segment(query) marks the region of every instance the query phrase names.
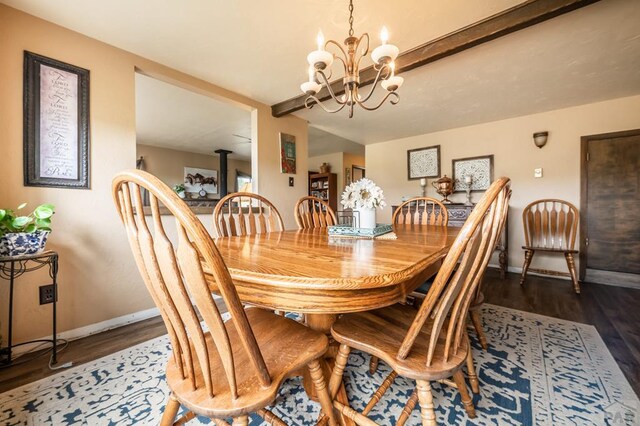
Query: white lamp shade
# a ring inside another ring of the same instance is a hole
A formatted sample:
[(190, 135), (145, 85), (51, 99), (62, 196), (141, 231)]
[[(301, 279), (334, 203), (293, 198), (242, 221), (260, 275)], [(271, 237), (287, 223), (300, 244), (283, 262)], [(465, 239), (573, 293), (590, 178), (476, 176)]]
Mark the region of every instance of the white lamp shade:
[(381, 86), (386, 90), (390, 91), (394, 91), (401, 87), (404, 81), (405, 80), (401, 77), (397, 76), (393, 76), (381, 81)]
[(308, 80), (308, 82), (301, 83), (300, 88), (302, 92), (310, 95), (314, 95), (320, 91), (322, 86), (314, 81), (310, 83)]
[(397, 57), (399, 53), (399, 49), (395, 46), (390, 44), (384, 44), (374, 49), (371, 55), (372, 59), (374, 63), (379, 64), (383, 61), (389, 62), (394, 61)]
[(313, 66), (317, 69), (323, 69), (328, 68), (332, 65), (333, 61), (333, 54), (327, 51), (321, 50), (315, 50), (308, 54), (307, 59), (309, 65)]

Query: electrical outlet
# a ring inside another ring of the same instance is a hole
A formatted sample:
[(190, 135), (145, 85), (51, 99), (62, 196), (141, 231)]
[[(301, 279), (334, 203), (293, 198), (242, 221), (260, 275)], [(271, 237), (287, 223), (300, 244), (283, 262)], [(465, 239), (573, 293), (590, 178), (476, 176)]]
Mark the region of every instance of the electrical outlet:
[[(48, 304), (53, 303), (55, 295), (55, 288), (53, 284), (48, 285), (44, 285), (39, 287), (39, 301), (40, 305)], [(57, 302), (57, 297), (56, 300)]]
[(294, 177), (289, 177), (289, 186), (292, 187), (294, 186)]
[(543, 169), (541, 168), (537, 168), (535, 169), (534, 170), (534, 178), (542, 178), (543, 176)]

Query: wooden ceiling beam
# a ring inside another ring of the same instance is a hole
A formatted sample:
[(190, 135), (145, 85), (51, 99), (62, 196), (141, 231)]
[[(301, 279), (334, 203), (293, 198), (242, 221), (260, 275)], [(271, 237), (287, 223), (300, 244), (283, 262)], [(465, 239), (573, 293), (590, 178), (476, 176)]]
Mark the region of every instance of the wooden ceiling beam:
[[(601, 0), (529, 0), (485, 19), (423, 44), (400, 54), (396, 60), (396, 74), (402, 73), (455, 54), (487, 42), (594, 3)], [(273, 117), (280, 117), (304, 108), (304, 101), (308, 95), (303, 94), (271, 106)], [(361, 86), (370, 85), (375, 79), (376, 73), (372, 65), (361, 70)], [(332, 89), (337, 96), (344, 93), (342, 79), (331, 82)], [(316, 96), (322, 101), (330, 99), (329, 91), (325, 87)]]

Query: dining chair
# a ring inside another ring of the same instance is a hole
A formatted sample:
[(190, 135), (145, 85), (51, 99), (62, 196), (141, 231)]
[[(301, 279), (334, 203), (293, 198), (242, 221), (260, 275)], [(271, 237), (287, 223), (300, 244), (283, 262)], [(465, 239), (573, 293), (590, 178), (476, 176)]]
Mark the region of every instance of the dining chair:
[(237, 192), (226, 196), (219, 200), (214, 209), (213, 215), (214, 221), (214, 228), (218, 236), (243, 236), (276, 231), (280, 231), (284, 230), (284, 224), (280, 214), (274, 205), (267, 199), (257, 194), (242, 192)]
[[(131, 170), (120, 173), (113, 179), (113, 197), (128, 238), (139, 272), (165, 323), (172, 349), (166, 368), (166, 379), (171, 392), (160, 423), (162, 426), (183, 424), (196, 416), (210, 417), (216, 425), (228, 425), (227, 419), (233, 418), (232, 425), (247, 425), (249, 413), (256, 413), (271, 424), (282, 425), (282, 421), (265, 407), (274, 403), (283, 380), (301, 368), (308, 367), (323, 410), (330, 418), (329, 423), (335, 424), (335, 417), (319, 361), (328, 347), (328, 336), (312, 330), (294, 321), (257, 308), (243, 308), (228, 270), (213, 240), (197, 217), (175, 193), (157, 178), (147, 172)], [(215, 302), (205, 279), (203, 269), (214, 277), (230, 318), (225, 320)], [(150, 214), (145, 213), (141, 196), (141, 189), (146, 189), (150, 195)], [(165, 207), (176, 220), (170, 221), (161, 216), (160, 207)], [(186, 414), (176, 420), (180, 406), (186, 407)], [(164, 232), (169, 223), (172, 229)]]
[(306, 229), (331, 226), (337, 223), (336, 215), (332, 208), (323, 200), (317, 197), (311, 196), (304, 196), (298, 200), (294, 208), (294, 213), (296, 222), (299, 229)]
[(475, 417), (475, 411), (461, 368), (470, 358), (470, 346), (466, 328), (469, 305), (490, 258), (505, 221), (510, 193), (510, 179), (503, 177), (493, 183), (476, 206), (453, 243), (424, 301), (417, 310), (411, 305), (398, 304), (377, 310), (343, 315), (332, 325), (332, 336), (340, 345), (329, 385), (330, 394), (335, 395), (340, 384), (350, 351), (355, 349), (375, 355), (386, 362), (393, 370), (373, 396), (361, 414), (347, 405), (334, 401), (334, 407), (360, 425), (375, 424), (366, 416), (380, 399), (398, 375), (415, 380), (417, 387), (399, 416), (397, 424), (404, 424), (417, 403), (420, 402), (422, 425), (436, 425), (436, 420), (431, 381), (439, 381), (457, 388), (468, 416)]
[(432, 225), (447, 226), (449, 219), (448, 211), (444, 204), (434, 198), (426, 197), (414, 197), (402, 203), (394, 212), (392, 216), (392, 223), (397, 224), (409, 224)]
[[(448, 211), (445, 205), (436, 199), (429, 197), (414, 197), (400, 204), (392, 214), (392, 224), (407, 224), (428, 225), (447, 226), (449, 219)], [(432, 284), (432, 276), (409, 295), (416, 301), (422, 301)], [(370, 362), (369, 370), (371, 375), (377, 370), (379, 361), (378, 357), (372, 356)]]
[[(567, 201), (556, 199), (539, 199), (527, 205), (523, 211), (523, 219), (525, 238), (525, 245), (521, 248), (525, 249), (525, 256), (520, 284), (524, 285), (528, 271), (545, 274), (570, 277), (576, 294), (580, 294), (580, 286), (578, 281), (574, 257), (578, 252), (575, 248), (575, 244), (579, 219), (579, 211), (574, 205)], [(564, 254), (569, 273), (530, 268), (531, 261), (536, 251), (540, 251), (548, 253), (560, 253)]]

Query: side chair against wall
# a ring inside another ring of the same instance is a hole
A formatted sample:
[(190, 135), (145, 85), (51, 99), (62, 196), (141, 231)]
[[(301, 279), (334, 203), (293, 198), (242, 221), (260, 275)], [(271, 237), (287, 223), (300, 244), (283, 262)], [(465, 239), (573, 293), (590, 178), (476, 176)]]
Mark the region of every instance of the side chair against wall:
[(397, 424), (404, 424), (419, 400), (423, 425), (436, 425), (436, 419), (430, 381), (439, 381), (456, 387), (461, 395), (462, 402), (469, 417), (475, 417), (475, 410), (461, 368), (469, 358), (470, 346), (466, 329), (468, 310), (492, 253), (505, 220), (510, 193), (510, 180), (503, 177), (494, 182), (477, 205), (461, 230), (445, 259), (424, 301), (417, 311), (413, 306), (400, 304), (373, 311), (342, 315), (332, 327), (332, 337), (341, 344), (329, 385), (330, 395), (335, 395), (339, 387), (350, 351), (354, 348), (377, 356), (390, 365), (393, 371), (385, 380), (362, 413), (335, 401), (333, 406), (360, 425), (376, 424), (365, 416), (383, 395), (397, 375), (416, 380), (417, 388), (400, 414)]
[[(307, 365), (323, 410), (330, 418), (330, 423), (336, 424), (329, 396), (318, 359), (323, 356), (328, 346), (327, 337), (294, 321), (257, 308), (243, 309), (228, 270), (215, 244), (200, 221), (179, 197), (157, 178), (143, 171), (124, 171), (113, 179), (114, 200), (125, 227), (134, 258), (144, 282), (160, 312), (169, 334), (172, 350), (166, 369), (166, 379), (171, 391), (161, 422), (162, 426), (182, 424), (198, 415), (210, 417), (216, 425), (228, 425), (226, 419), (233, 418), (233, 425), (248, 425), (248, 413), (255, 412), (271, 424), (283, 425), (282, 421), (264, 407), (274, 403), (282, 380)], [(204, 269), (213, 276), (231, 318), (224, 322), (205, 279)], [(147, 189), (150, 195), (151, 216), (144, 214), (140, 189)], [(160, 205), (165, 206), (177, 220), (164, 222), (160, 215)], [(165, 223), (176, 226), (177, 241), (172, 241), (165, 232)], [(175, 419), (181, 404), (189, 411), (179, 419)], [(206, 325), (207, 330), (200, 324), (199, 315)]]
[[(404, 202), (396, 208), (392, 216), (392, 224), (407, 224), (426, 225), (447, 226), (449, 219), (448, 211), (444, 204), (434, 198), (428, 197), (414, 197)], [(416, 301), (423, 300), (432, 282), (428, 280), (417, 289), (411, 295)], [(372, 356), (370, 362), (369, 370), (372, 375), (377, 369), (379, 361), (378, 357)]]
[(275, 231), (280, 231), (284, 230), (284, 224), (280, 214), (273, 204), (265, 198), (257, 194), (242, 192), (237, 192), (224, 197), (217, 203), (213, 213), (214, 229), (218, 236), (243, 236)]
[(304, 196), (298, 200), (294, 208), (294, 213), (296, 222), (299, 229), (306, 229), (331, 226), (337, 224), (336, 216), (335, 213), (328, 203), (317, 197), (311, 196)]
[[(523, 248), (525, 252), (525, 257), (520, 284), (524, 285), (528, 271), (559, 276), (567, 276), (571, 278), (575, 292), (579, 294), (580, 290), (574, 258), (578, 251), (574, 249), (578, 227), (579, 217), (579, 211), (574, 205), (566, 201), (557, 199), (540, 199), (526, 206), (523, 212), (523, 219), (525, 238), (525, 244)], [(536, 251), (540, 251), (548, 253), (563, 253), (569, 269), (568, 273), (540, 269), (528, 268)]]

